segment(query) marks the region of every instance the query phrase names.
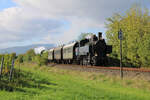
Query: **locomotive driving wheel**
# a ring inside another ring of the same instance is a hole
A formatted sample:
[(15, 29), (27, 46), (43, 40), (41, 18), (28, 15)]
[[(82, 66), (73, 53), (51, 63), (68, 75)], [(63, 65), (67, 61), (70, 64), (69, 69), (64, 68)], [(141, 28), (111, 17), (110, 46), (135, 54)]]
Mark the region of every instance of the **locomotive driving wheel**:
[(85, 56), (83, 59), (83, 65), (88, 65), (88, 60)]
[(98, 65), (97, 64), (97, 59), (95, 55), (93, 58), (92, 56), (92, 63), (90, 63), (94, 66)]
[(80, 65), (83, 65), (83, 60), (81, 59), (80, 61)]

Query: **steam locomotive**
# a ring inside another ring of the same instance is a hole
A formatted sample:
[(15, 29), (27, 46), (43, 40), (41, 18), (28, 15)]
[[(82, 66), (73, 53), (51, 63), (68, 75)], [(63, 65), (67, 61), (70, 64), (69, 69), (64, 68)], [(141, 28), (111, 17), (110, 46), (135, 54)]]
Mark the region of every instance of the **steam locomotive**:
[(100, 32), (99, 31), (98, 36), (94, 35), (93, 35), (89, 38), (84, 39), (67, 45), (54, 48), (50, 49), (48, 52), (48, 58), (49, 62), (59, 63), (70, 64), (74, 63), (82, 65), (95, 65), (93, 66), (100, 65), (107, 65), (107, 54), (110, 54), (112, 51), (112, 46), (110, 45), (106, 45), (106, 43), (104, 39), (102, 37), (102, 33)]

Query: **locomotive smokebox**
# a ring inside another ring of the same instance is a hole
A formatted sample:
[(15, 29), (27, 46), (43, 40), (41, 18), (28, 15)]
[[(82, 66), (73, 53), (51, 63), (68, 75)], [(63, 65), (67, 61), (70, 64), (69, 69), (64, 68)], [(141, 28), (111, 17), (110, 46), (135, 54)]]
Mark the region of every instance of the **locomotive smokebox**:
[(98, 32), (98, 39), (101, 40), (102, 38), (102, 32)]

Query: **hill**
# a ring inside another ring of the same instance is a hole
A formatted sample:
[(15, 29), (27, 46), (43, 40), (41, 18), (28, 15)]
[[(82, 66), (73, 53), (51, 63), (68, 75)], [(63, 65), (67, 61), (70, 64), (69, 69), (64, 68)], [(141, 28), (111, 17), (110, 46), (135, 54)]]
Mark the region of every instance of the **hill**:
[(43, 46), (48, 49), (54, 47), (54, 44), (32, 44), (34, 45), (23, 46), (9, 47), (11, 48), (0, 49), (0, 53), (9, 53), (16, 52), (16, 54), (22, 54), (26, 52), (27, 50), (38, 47)]

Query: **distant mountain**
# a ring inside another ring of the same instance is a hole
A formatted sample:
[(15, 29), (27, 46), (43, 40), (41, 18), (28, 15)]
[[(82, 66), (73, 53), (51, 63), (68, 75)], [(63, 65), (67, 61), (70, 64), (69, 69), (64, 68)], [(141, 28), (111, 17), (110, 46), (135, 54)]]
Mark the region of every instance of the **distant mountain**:
[(11, 48), (0, 49), (0, 53), (2, 54), (3, 53), (10, 53), (15, 52), (17, 54), (23, 54), (30, 49), (36, 48), (37, 47), (41, 47), (42, 46), (48, 49), (54, 47), (54, 44), (32, 44), (34, 45), (23, 46), (9, 47)]

